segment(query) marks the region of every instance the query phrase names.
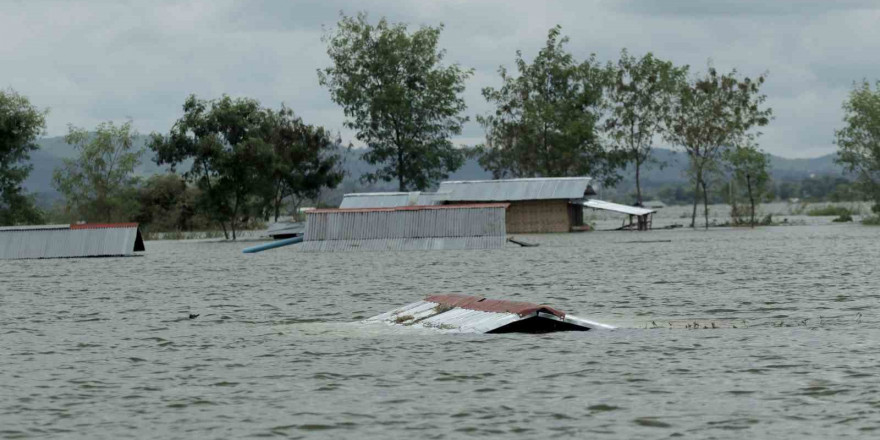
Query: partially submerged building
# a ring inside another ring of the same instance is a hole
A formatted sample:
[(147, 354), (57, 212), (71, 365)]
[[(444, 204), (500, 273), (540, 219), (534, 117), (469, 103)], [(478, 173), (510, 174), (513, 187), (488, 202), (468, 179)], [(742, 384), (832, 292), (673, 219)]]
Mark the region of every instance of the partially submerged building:
[(145, 250), (144, 242), (137, 223), (115, 223), (113, 224), (83, 224), (0, 227), (0, 259), (32, 259), (55, 258), (102, 257), (129, 256)]
[(652, 225), (653, 215), (656, 211), (655, 209), (646, 208), (637, 206), (624, 205), (600, 200), (591, 199), (583, 202), (584, 206), (589, 208), (608, 211), (626, 215), (629, 221), (628, 224), (625, 218), (623, 224), (619, 229), (635, 230), (644, 231), (651, 229)]
[(576, 317), (546, 305), (519, 301), (495, 300), (479, 297), (454, 294), (432, 295), (422, 300), (367, 319), (364, 323), (382, 323), (399, 328), (426, 329), (454, 333), (544, 333), (560, 331), (585, 331), (597, 329), (614, 329), (612, 326)]
[(506, 216), (507, 233), (530, 233), (567, 232), (585, 230), (582, 203), (588, 196), (596, 194), (590, 186), (591, 177), (562, 177), (560, 178), (533, 178), (490, 180), (448, 181), (442, 182), (436, 193), (409, 192), (397, 193), (379, 193), (345, 194), (340, 208), (371, 208), (433, 205), (497, 203), (508, 203), (509, 207)]
[(580, 231), (585, 229), (581, 203), (587, 196), (596, 194), (590, 186), (591, 177), (559, 177), (557, 178), (532, 178), (493, 180), (447, 181), (441, 183), (438, 192), (443, 203), (471, 203), (502, 202), (511, 203), (507, 215), (507, 229), (509, 233), (539, 233)]
[(482, 204), (419, 206), (409, 206), (376, 208), (316, 209), (308, 212), (304, 240), (299, 248), (306, 251), (391, 250), (493, 249), (502, 247), (506, 240), (505, 212), (509, 204), (501, 203)]

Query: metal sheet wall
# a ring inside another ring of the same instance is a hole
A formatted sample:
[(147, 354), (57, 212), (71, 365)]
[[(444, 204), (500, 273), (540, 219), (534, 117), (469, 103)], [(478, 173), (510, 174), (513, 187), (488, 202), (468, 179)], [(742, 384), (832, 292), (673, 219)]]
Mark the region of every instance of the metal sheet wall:
[(305, 239), (299, 248), (306, 251), (391, 250), (438, 250), (461, 249), (489, 249), (502, 247), (506, 241), (505, 205), (490, 206), (446, 206), (422, 209), (326, 211), (308, 212)]
[(308, 212), (305, 237), (305, 241), (332, 240), (415, 238), (501, 236), (506, 235), (505, 216), (505, 207), (445, 207), (441, 209), (431, 209), (340, 211)]
[(81, 229), (65, 229), (61, 228), (45, 229), (7, 228), (0, 231), (0, 259), (66, 258), (77, 257), (112, 256), (120, 256), (131, 255), (134, 250), (137, 233), (137, 227), (113, 227), (109, 228)]

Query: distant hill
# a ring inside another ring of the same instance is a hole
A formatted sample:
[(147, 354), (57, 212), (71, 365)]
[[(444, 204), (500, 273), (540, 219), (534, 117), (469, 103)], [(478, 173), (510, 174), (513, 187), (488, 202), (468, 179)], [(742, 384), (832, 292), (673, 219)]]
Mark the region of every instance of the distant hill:
[[(791, 159), (770, 155), (771, 176), (775, 181), (794, 180), (799, 180), (813, 176), (826, 175), (839, 175), (843, 174), (843, 168), (834, 162), (835, 154), (833, 153), (819, 157), (806, 159)], [(663, 184), (682, 183), (687, 182), (686, 173), (689, 161), (685, 154), (667, 149), (658, 148), (653, 150), (652, 157), (656, 163), (649, 165), (647, 171), (643, 170), (642, 177), (643, 184), (649, 187)], [(634, 171), (630, 168), (625, 173), (624, 181), (634, 181)]]
[[(31, 153), (31, 159), (34, 169), (23, 185), (29, 191), (35, 193), (42, 204), (47, 204), (59, 198), (58, 194), (51, 186), (52, 171), (62, 165), (62, 159), (75, 157), (75, 151), (72, 146), (65, 143), (63, 137), (52, 137), (39, 140), (40, 149)], [(834, 153), (816, 158), (804, 159), (790, 159), (771, 155), (771, 172), (775, 181), (799, 180), (813, 176), (842, 174), (842, 168), (833, 162)], [(683, 154), (666, 149), (655, 149), (653, 156), (654, 160), (662, 165), (654, 164), (644, 171), (642, 180), (644, 189), (666, 185), (686, 182), (687, 157)], [(337, 192), (396, 190), (396, 182), (381, 183), (366, 188), (359, 180), (359, 176), (376, 168), (361, 160), (363, 150), (353, 149), (344, 152), (344, 167), (348, 174), (344, 183)], [(450, 175), (449, 180), (468, 180), (491, 179), (491, 173), (482, 169), (476, 159), (468, 159), (462, 168)], [(167, 171), (167, 167), (159, 167), (152, 160), (152, 152), (147, 151), (140, 166), (136, 169), (136, 173), (145, 177)], [(618, 187), (618, 191), (627, 191), (634, 186), (634, 172), (629, 169), (624, 172), (624, 178)], [(138, 146), (145, 146), (146, 136), (139, 136), (136, 141)], [(342, 196), (333, 194), (332, 199)]]

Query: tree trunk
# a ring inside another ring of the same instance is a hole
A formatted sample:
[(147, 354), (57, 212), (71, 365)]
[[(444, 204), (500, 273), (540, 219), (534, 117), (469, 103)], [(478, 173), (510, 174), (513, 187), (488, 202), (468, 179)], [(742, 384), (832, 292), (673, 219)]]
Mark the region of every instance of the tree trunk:
[(238, 214), (239, 202), (239, 196), (236, 194), (232, 212), (231, 225), (232, 235), (232, 239), (234, 242), (237, 238), (236, 232), (238, 219), (237, 218)]
[(695, 178), (696, 185), (695, 186), (694, 198), (692, 214), (690, 227), (695, 229), (695, 221), (698, 203), (699, 201), (699, 197), (700, 179), (699, 175), (702, 173), (698, 172)]
[(752, 190), (750, 175), (746, 174), (747, 183), (747, 187), (748, 195), (750, 202), (750, 224), (753, 229), (755, 226), (755, 202)]
[(276, 189), (276, 193), (273, 202), (274, 200), (274, 222), (278, 222), (280, 208), (281, 202), (282, 204), (283, 198), (279, 196), (281, 191), (280, 189)]
[(708, 207), (708, 194), (705, 181), (701, 177), (701, 182), (703, 190), (704, 212), (705, 228), (707, 231), (709, 226), (708, 215), (709, 212)]
[(224, 234), (224, 238), (227, 240), (229, 239), (229, 235), (226, 227), (225, 222), (221, 221), (220, 220), (220, 224)]
[(397, 155), (397, 167), (398, 181), (399, 185), (398, 190), (399, 192), (403, 192), (406, 190), (404, 172), (403, 158), (403, 154), (402, 149), (398, 148)]
[(637, 193), (637, 206), (643, 206), (642, 202), (642, 198), (640, 184), (640, 166), (641, 164), (638, 158), (635, 163), (635, 170), (636, 172), (635, 177)]

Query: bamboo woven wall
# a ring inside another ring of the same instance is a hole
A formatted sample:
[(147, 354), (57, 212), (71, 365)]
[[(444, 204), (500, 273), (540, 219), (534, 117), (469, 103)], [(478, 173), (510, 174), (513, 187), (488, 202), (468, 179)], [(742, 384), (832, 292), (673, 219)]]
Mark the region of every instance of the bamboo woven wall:
[(573, 220), (568, 200), (534, 200), (532, 201), (521, 201), (511, 202), (507, 212), (507, 233), (537, 233), (570, 232)]

